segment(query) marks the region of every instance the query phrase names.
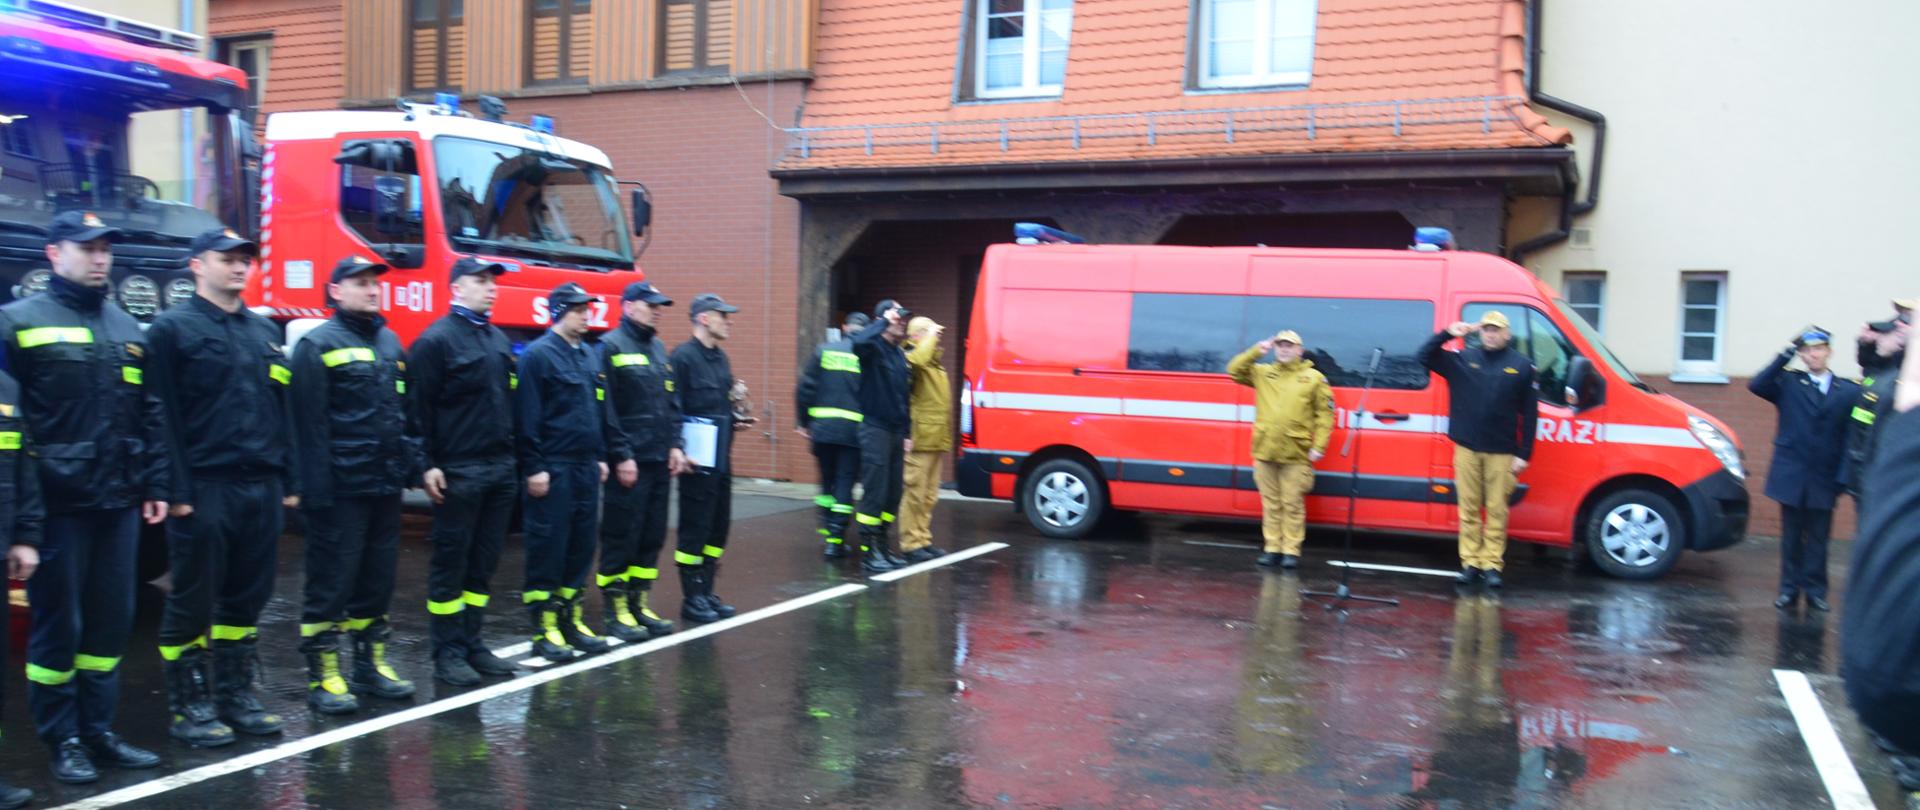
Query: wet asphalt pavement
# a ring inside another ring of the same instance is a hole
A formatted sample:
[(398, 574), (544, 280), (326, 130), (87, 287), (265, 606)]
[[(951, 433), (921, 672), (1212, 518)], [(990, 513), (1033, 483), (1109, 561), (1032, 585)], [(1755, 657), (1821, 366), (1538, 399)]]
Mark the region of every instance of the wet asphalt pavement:
[[(1459, 593), (1446, 578), (1356, 572), (1355, 592), (1401, 598), (1399, 608), (1355, 608), (1344, 621), (1301, 592), (1337, 581), (1338, 533), (1315, 533), (1299, 574), (1264, 573), (1252, 565), (1257, 526), (1163, 517), (1127, 519), (1083, 542), (1042, 540), (1004, 503), (942, 501), (934, 531), (949, 550), (999, 540), (1010, 547), (652, 650), (507, 693), (361, 735), (351, 724), (466, 692), (432, 681), (425, 631), (426, 517), (408, 516), (394, 613), (396, 666), (421, 688), (413, 701), (362, 700), (372, 708), (349, 718), (320, 718), (304, 709), (304, 674), (296, 652), (299, 537), (283, 539), (280, 586), (264, 620), (266, 701), (288, 719), (286, 734), (198, 752), (170, 742), (154, 637), (160, 591), (148, 587), (124, 681), (119, 731), (167, 757), (160, 771), (111, 771), (85, 788), (54, 784), (27, 721), (21, 677), (9, 676), (0, 777), (36, 789), (38, 807), (57, 806), (339, 729), (342, 741), (143, 797), (129, 806), (175, 808), (766, 808), (770, 807), (1811, 808), (1832, 805), (1771, 670), (1805, 670), (1878, 807), (1905, 806), (1889, 770), (1846, 709), (1836, 677), (1838, 617), (1786, 615), (1771, 608), (1777, 548), (1765, 540), (1686, 559), (1662, 582), (1626, 583), (1579, 570), (1564, 552), (1513, 547), (1503, 594)], [(865, 578), (819, 559), (806, 501), (742, 494), (720, 592), (745, 613)], [(1354, 559), (1423, 568), (1451, 568), (1449, 542), (1365, 537)], [(521, 559), (514, 539), (497, 576), (495, 605), (517, 605)], [(523, 615), (496, 609), (487, 634), (498, 648), (526, 641)], [(678, 587), (669, 575), (656, 592), (662, 613), (677, 619)], [(1844, 592), (1846, 544), (1835, 544), (1835, 592)]]

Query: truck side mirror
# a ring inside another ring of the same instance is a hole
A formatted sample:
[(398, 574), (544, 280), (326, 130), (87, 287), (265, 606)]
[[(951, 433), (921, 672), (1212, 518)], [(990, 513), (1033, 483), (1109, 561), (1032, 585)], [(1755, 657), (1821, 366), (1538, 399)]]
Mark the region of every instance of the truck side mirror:
[(644, 189), (634, 189), (631, 196), (634, 235), (644, 235), (651, 221), (651, 204)]
[(1571, 360), (1565, 391), (1568, 404), (1576, 410), (1586, 410), (1603, 404), (1605, 397), (1605, 380), (1596, 370), (1591, 360), (1577, 355)]

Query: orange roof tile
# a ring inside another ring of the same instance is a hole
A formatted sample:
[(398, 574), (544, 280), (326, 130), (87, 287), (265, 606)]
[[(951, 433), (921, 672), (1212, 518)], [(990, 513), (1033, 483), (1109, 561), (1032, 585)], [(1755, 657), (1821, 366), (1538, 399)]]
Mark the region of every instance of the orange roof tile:
[[(1525, 104), (1524, 0), (1319, 0), (1312, 81), (1305, 89), (1195, 92), (1187, 87), (1191, 0), (1076, 0), (1064, 91), (1056, 100), (955, 103), (954, 94), (962, 28), (961, 4), (943, 0), (821, 0), (813, 81), (807, 93), (803, 128), (835, 128), (795, 135), (780, 170), (1178, 158), (1303, 152), (1486, 149), (1564, 145), (1572, 139)], [(1396, 133), (1393, 102), (1402, 102)]]

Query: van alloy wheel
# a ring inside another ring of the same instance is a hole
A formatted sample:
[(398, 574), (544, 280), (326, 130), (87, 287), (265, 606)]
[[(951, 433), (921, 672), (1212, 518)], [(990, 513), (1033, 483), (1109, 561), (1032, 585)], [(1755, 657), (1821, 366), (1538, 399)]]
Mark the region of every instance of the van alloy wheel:
[(1084, 482), (1062, 470), (1047, 475), (1036, 482), (1033, 491), (1033, 504), (1039, 516), (1049, 524), (1062, 529), (1069, 529), (1077, 525), (1085, 518), (1090, 503), (1088, 489)]
[(1089, 535), (1103, 518), (1108, 505), (1105, 483), (1090, 466), (1074, 458), (1053, 458), (1040, 464), (1022, 477), (1020, 502), (1028, 522), (1043, 535), (1059, 539), (1077, 539)]
[(1628, 488), (1605, 495), (1587, 511), (1579, 529), (1579, 542), (1584, 545), (1592, 562), (1606, 574), (1624, 579), (1647, 580), (1659, 578), (1671, 570), (1690, 544), (1685, 514), (1667, 494), (1641, 488)]
[(1619, 506), (1610, 511), (1604, 519), (1601, 530), (1601, 542), (1609, 556), (1622, 565), (1639, 568), (1654, 564), (1664, 557), (1672, 538), (1667, 522), (1658, 511), (1644, 504), (1632, 503)]

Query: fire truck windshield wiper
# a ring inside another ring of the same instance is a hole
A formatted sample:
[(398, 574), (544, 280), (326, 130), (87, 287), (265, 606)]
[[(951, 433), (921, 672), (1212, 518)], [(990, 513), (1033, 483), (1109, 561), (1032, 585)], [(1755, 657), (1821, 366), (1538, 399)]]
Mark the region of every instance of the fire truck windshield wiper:
[(585, 269), (612, 270), (620, 264), (617, 260), (609, 261), (562, 250), (553, 250), (534, 246), (465, 237), (455, 237), (456, 244), (470, 250), (484, 252), (499, 252), (532, 259), (554, 266)]

